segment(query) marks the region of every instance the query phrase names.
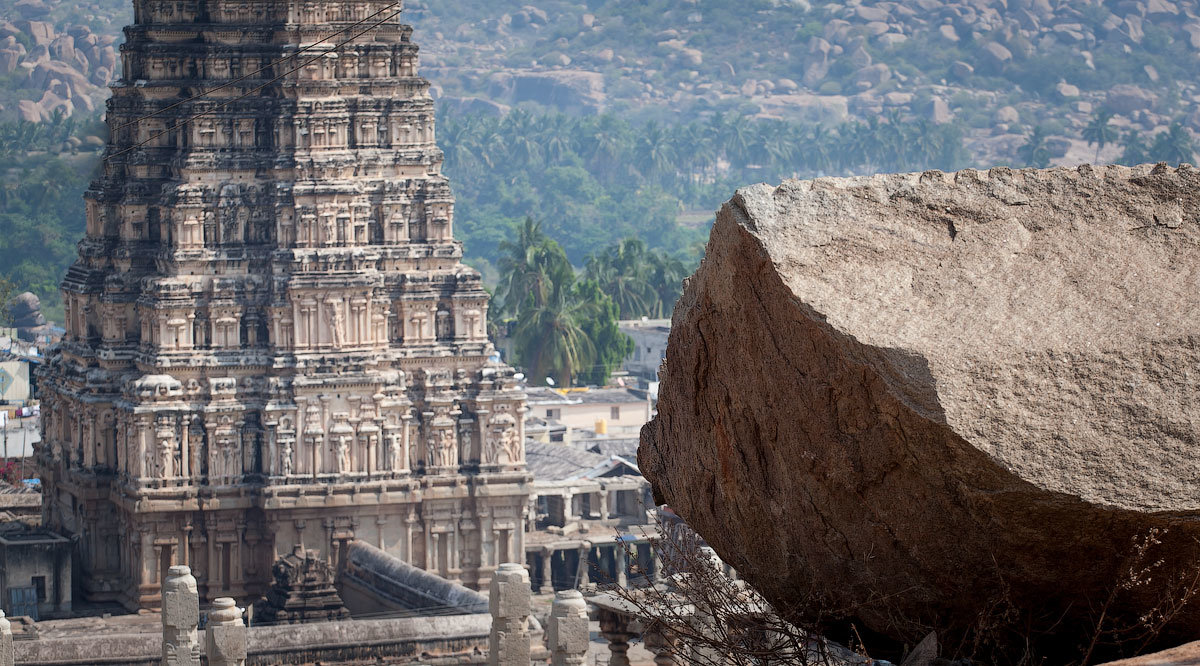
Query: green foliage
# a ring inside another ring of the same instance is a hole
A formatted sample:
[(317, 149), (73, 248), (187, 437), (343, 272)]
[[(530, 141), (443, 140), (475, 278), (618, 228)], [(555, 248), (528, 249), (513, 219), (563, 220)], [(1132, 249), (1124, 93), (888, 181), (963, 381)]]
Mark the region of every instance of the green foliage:
[(12, 326), (13, 320), (10, 308), (13, 298), (19, 293), (15, 284), (10, 280), (0, 275), (0, 327), (8, 327)]
[(1018, 156), (1026, 165), (1041, 168), (1049, 167), (1051, 156), (1046, 141), (1046, 131), (1040, 126), (1034, 128), (1030, 133), (1025, 144), (1018, 148)]
[(850, 122), (834, 128), (718, 113), (686, 124), (664, 125), (653, 121), (638, 125), (613, 115), (588, 116), (534, 115), (519, 109), (504, 116), (452, 115), (442, 108), (438, 134), (446, 156), (445, 170), (452, 180), (459, 203), (457, 236), (464, 242), (468, 261), (484, 260), (497, 265), (505, 251), (499, 245), (520, 220), (531, 216), (543, 221), (545, 233), (559, 240), (571, 264), (580, 266), (588, 255), (628, 238), (639, 238), (648, 248), (694, 261), (706, 230), (677, 223), (681, 210), (713, 210), (745, 183), (782, 180), (787, 177), (861, 173), (883, 170), (955, 169), (966, 164), (961, 127), (906, 120), (896, 115), (866, 123)]
[(531, 382), (541, 384), (550, 376), (561, 387), (573, 383), (604, 384), (613, 371), (632, 351), (632, 341), (618, 330), (619, 309), (611, 298), (595, 280), (579, 280), (560, 245), (543, 232), (541, 224), (528, 217), (516, 231), (516, 238), (501, 244), (502, 255), (499, 262), (500, 280), (496, 294), (498, 303), (492, 311), (510, 324), (517, 363), (525, 368)]
[(577, 283), (575, 287), (578, 298), (595, 304), (593, 315), (583, 321), (582, 328), (585, 335), (591, 340), (595, 355), (591, 367), (578, 372), (578, 383), (586, 385), (605, 385), (614, 370), (620, 367), (621, 363), (633, 353), (634, 345), (632, 340), (618, 329), (619, 314), (615, 303), (600, 288), (594, 281), (584, 280)]
[(1082, 137), (1087, 141), (1089, 145), (1096, 144), (1096, 154), (1093, 162), (1099, 162), (1099, 154), (1102, 149), (1117, 138), (1117, 131), (1110, 123), (1113, 115), (1108, 109), (1101, 109), (1094, 114), (1087, 127), (1083, 130)]
[(641, 240), (631, 238), (588, 257), (585, 274), (588, 279), (596, 283), (604, 293), (611, 297), (617, 308), (621, 319), (636, 319), (644, 316), (659, 318), (668, 315), (680, 293), (682, 281), (686, 275), (685, 263), (677, 257), (649, 250)]
[(1165, 162), (1169, 164), (1191, 163), (1195, 161), (1196, 152), (1192, 137), (1180, 122), (1176, 121), (1169, 126), (1168, 130), (1158, 134), (1149, 150), (1149, 162)]
[(25, 122), (0, 124), (0, 160), (5, 166), (0, 184), (0, 275), (12, 282), (18, 292), (29, 290), (40, 297), (43, 308), (50, 318), (61, 317), (61, 300), (57, 287), (66, 269), (74, 258), (76, 243), (83, 235), (85, 218), (82, 196), (98, 163), (98, 153), (94, 151), (72, 154), (72, 145), (80, 145), (80, 136), (99, 132), (95, 122), (80, 122), (60, 115), (51, 122), (38, 124)]
[(1149, 158), (1148, 148), (1140, 133), (1136, 130), (1131, 129), (1126, 133), (1122, 139), (1123, 153), (1119, 161), (1122, 165), (1133, 166), (1147, 162)]

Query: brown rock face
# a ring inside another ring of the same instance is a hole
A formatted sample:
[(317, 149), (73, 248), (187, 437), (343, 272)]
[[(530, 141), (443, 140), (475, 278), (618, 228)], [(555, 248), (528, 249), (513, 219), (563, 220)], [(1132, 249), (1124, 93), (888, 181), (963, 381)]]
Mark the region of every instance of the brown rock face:
[[(656, 419), (643, 429), (639, 461), (661, 500), (673, 507), (777, 606), (800, 617), (843, 608), (873, 631), (913, 643), (933, 627), (950, 653), (969, 654), (977, 638), (1001, 653), (1029, 639), (1078, 656), (1107, 603), (1106, 622), (1145, 614), (1183, 573), (1196, 572), (1200, 500), (1197, 401), (1200, 396), (1200, 173), (1149, 166), (918, 174), (790, 182), (741, 190), (719, 213), (703, 263), (675, 309)], [(1153, 566), (1148, 584), (1128, 586), (1133, 542), (1164, 529), (1142, 563)], [(1163, 635), (1200, 629), (1194, 601)]]

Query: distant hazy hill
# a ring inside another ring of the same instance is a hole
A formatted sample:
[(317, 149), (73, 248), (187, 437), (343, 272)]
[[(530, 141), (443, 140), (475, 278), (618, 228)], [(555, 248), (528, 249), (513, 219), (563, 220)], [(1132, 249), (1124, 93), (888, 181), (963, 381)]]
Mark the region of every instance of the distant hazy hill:
[[(884, 170), (1106, 161), (1195, 160), (1195, 132), (1200, 131), (1200, 0), (1125, 0), (1101, 2), (1037, 0), (924, 0), (812, 4), (807, 0), (488, 0), (408, 0), (405, 14), (423, 51), (423, 74), (432, 80), (446, 116), (438, 134), (460, 200), (460, 232), (472, 260), (486, 269), (498, 242), (526, 214), (546, 219), (575, 261), (630, 233), (657, 249), (694, 254), (706, 214), (740, 184), (787, 177)], [(130, 0), (9, 0), (0, 12), (0, 194), (0, 272), (41, 295), (52, 316), (57, 308), (55, 287), (83, 225), (79, 195), (97, 161), (104, 128), (96, 124), (110, 80), (119, 75), (120, 28), (131, 20)], [(561, 111), (581, 118), (570, 122), (539, 114)], [(601, 112), (614, 115), (593, 122), (582, 117)], [(530, 108), (534, 116), (507, 113), (515, 107)]]
[[(1052, 2), (1048, 0), (929, 0), (811, 4), (806, 0), (611, 0), (586, 3), (555, 2), (415, 0), (408, 5), (434, 79), (447, 97), (469, 106), (530, 100), (570, 108), (650, 111), (691, 116), (707, 110), (732, 110), (837, 123), (848, 117), (867, 118), (893, 109), (937, 122), (957, 121), (974, 130), (971, 145), (983, 162), (1012, 157), (1017, 139), (1007, 136), (1042, 124), (1048, 133), (1078, 140), (1092, 113), (1104, 105), (1115, 112), (1114, 126), (1155, 132), (1177, 119), (1200, 131), (1197, 81), (1200, 76), (1200, 7), (1196, 1)], [(1062, 154), (1070, 145), (1052, 141), (1051, 151)]]
[[(1197, 80), (1200, 76), (1200, 1), (1130, 0), (1099, 2), (1032, 0), (922, 0), (812, 4), (804, 0), (593, 0), (589, 2), (500, 0), (409, 0), (406, 13), (425, 52), (425, 70), (445, 100), (458, 109), (495, 112), (513, 104), (532, 103), (572, 112), (609, 111), (690, 118), (707, 111), (730, 111), (832, 123), (896, 111), (937, 122), (958, 122), (973, 130), (970, 144), (983, 162), (1013, 154), (1015, 135), (1041, 124), (1049, 135), (1078, 139), (1092, 112), (1104, 106), (1116, 113), (1115, 126), (1155, 132), (1177, 119), (1200, 131)], [(0, 28), (1, 119), (16, 117), (20, 98), (39, 103), (47, 113), (67, 94), (89, 98), (72, 106), (87, 108), (98, 96), (84, 84), (100, 84), (113, 72), (107, 50), (131, 15), (126, 0), (102, 0), (88, 4), (55, 0), (19, 0)], [(1071, 146), (1062, 141), (1050, 145), (1059, 154)]]

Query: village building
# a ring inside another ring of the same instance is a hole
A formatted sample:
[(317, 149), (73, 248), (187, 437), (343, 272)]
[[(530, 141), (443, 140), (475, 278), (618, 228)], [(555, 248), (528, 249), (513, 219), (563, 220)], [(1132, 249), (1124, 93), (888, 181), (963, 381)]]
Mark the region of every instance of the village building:
[(604, 455), (573, 445), (531, 442), (526, 445), (529, 468), (534, 475), (534, 496), (525, 554), (533, 590), (545, 594), (584, 587), (591, 583), (627, 585), (633, 578), (654, 576), (656, 569), (650, 541), (655, 530), (649, 484), (642, 476), (634, 460), (617, 455)]
[[(41, 370), (43, 442), (37, 452), (46, 527), (77, 541), (82, 594), (87, 600), (147, 609), (161, 604), (161, 585), (173, 565), (189, 565), (202, 601), (229, 596), (241, 603), (269, 592), (275, 562), (295, 552), (313, 553), (337, 569), (356, 540), (428, 572), (475, 589), (483, 588), (501, 564), (522, 559), (530, 480), (524, 457), (525, 397), (512, 369), (496, 361), (485, 329), (489, 298), (478, 273), (461, 263), (462, 245), (453, 239), (454, 202), (434, 137), (434, 107), (427, 81), (417, 75), (417, 48), (391, 0), (166, 3), (138, 0), (122, 53), (124, 79), (115, 84), (106, 115), (111, 137), (101, 174), (86, 195), (87, 233), (63, 284), (66, 333)], [(646, 406), (628, 407), (643, 423)]]
[(68, 616), (72, 609), (72, 550), (70, 540), (48, 530), (36, 529), (20, 529), (16, 523), (8, 523), (0, 534), (0, 606), (9, 617), (26, 616), (35, 621), (39, 619)]
[(652, 319), (645, 318), (634, 320), (623, 320), (618, 323), (619, 330), (630, 338), (634, 344), (633, 353), (622, 363), (622, 370), (639, 379), (651, 388), (652, 393), (657, 394), (658, 372), (665, 357), (671, 325), (670, 319)]
[(652, 416), (651, 398), (646, 391), (630, 388), (595, 388), (559, 390), (547, 388), (529, 388), (528, 393), (528, 416), (533, 422), (536, 437), (539, 441), (556, 442), (571, 442), (576, 436), (617, 435), (636, 437), (639, 430)]

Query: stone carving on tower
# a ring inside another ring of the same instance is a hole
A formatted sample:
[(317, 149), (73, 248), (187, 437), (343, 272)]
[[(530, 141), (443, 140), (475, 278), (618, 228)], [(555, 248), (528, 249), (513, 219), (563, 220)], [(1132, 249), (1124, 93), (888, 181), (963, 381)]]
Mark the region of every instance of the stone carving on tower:
[(48, 526), (77, 536), (84, 593), (93, 601), (118, 600), (131, 608), (160, 606), (163, 580), (172, 565), (190, 565), (202, 600), (255, 597), (271, 586), (271, 564), (300, 545), (334, 564), (349, 539), (362, 539), (411, 563), (476, 588), (486, 585), (499, 564), (520, 559), (529, 480), (522, 451), (524, 396), (511, 368), (497, 362), (485, 329), (488, 298), (478, 273), (461, 263), (461, 245), (453, 239), (454, 202), (434, 137), (434, 110), (427, 81), (417, 76), (417, 50), (393, 0), (184, 0), (135, 0), (135, 23), (126, 30), (122, 79), (113, 86), (107, 116), (111, 137), (101, 174), (86, 195), (87, 229), (63, 286), (67, 333), (42, 370), (44, 436), (38, 452)]

